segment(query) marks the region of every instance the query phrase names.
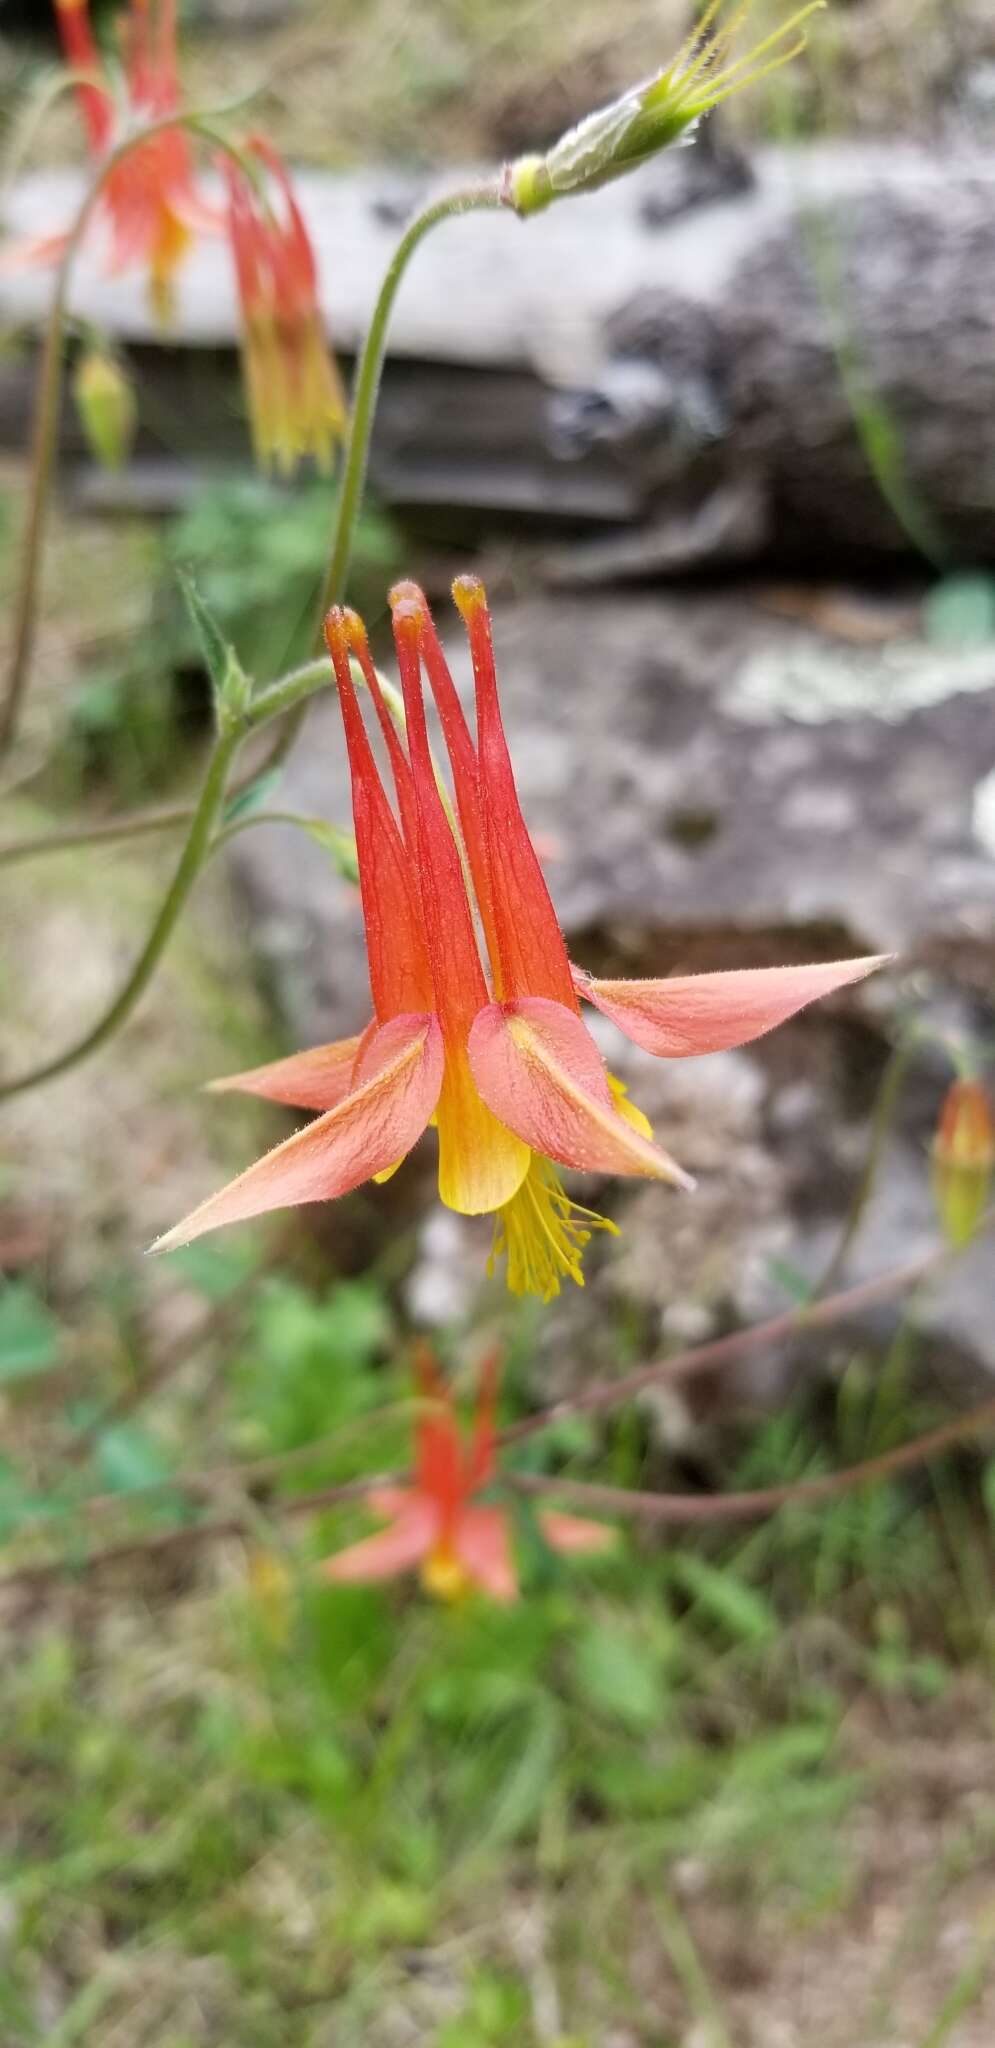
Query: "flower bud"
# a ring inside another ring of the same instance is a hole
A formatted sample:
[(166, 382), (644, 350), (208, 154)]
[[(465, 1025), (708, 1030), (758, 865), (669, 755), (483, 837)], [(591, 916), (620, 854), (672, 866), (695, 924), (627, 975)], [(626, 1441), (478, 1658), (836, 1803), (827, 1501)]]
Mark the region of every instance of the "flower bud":
[(932, 1150), (932, 1186), (941, 1224), (948, 1243), (957, 1250), (966, 1247), (975, 1236), (988, 1199), (995, 1163), (995, 1122), (986, 1090), (977, 1081), (961, 1080), (953, 1082), (943, 1102)]
[(749, 0), (727, 13), (728, 0), (712, 0), (672, 63), (567, 131), (546, 153), (524, 156), (504, 169), (504, 201), (523, 216), (538, 212), (560, 197), (590, 191), (630, 171), (670, 145), (689, 139), (699, 118), (723, 100), (794, 58), (805, 46), (804, 21), (825, 4), (825, 0), (809, 0), (744, 57), (727, 62), (733, 35), (749, 8)]
[(110, 470), (122, 469), (130, 454), (137, 425), (137, 405), (132, 385), (118, 358), (97, 344), (85, 349), (77, 362), (73, 383), (73, 392), (78, 414), (88, 447), (98, 463)]

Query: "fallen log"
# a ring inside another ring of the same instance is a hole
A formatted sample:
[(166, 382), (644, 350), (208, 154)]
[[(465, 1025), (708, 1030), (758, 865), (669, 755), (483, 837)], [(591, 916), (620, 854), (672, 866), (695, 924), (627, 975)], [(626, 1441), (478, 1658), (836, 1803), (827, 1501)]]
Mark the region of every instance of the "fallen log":
[[(931, 556), (937, 560), (995, 560), (995, 154), (845, 144), (759, 151), (747, 177), (738, 158), (703, 169), (694, 149), (674, 154), (632, 178), (524, 224), (500, 214), (447, 222), (419, 253), (399, 296), (373, 460), (373, 479), (388, 504), (477, 513), (485, 526), (523, 517), (597, 532), (551, 559), (551, 573), (567, 580), (678, 572), (731, 559)], [(234, 363), (238, 317), (229, 267), (216, 242), (201, 245), (183, 273), (176, 327), (163, 348), (137, 277), (108, 279), (85, 251), (74, 288), (73, 310), (141, 353), (140, 372), (171, 424), (166, 480), (154, 474), (162, 446), (149, 432), (140, 450), (153, 503), (182, 488), (182, 465), (245, 458)], [(425, 182), (379, 171), (340, 177), (303, 174), (302, 198), (321, 257), (329, 330), (344, 353), (355, 352), (400, 221), (428, 196)], [(65, 172), (26, 179), (9, 198), (8, 225), (19, 234), (49, 230), (68, 214), (78, 187)], [(36, 271), (0, 271), (0, 322), (31, 331), (43, 318), (51, 283)], [(30, 368), (7, 361), (0, 376), (0, 435), (8, 446), (24, 440)]]

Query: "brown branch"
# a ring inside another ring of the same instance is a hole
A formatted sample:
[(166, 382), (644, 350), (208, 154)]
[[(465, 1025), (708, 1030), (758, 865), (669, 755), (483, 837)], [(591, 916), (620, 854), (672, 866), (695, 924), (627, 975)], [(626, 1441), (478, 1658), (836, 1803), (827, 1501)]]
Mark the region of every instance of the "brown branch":
[[(811, 1329), (826, 1327), (904, 1292), (957, 1256), (946, 1245), (825, 1299), (785, 1311), (765, 1321), (636, 1369), (617, 1378), (600, 1381), (507, 1428), (498, 1439), (503, 1444), (519, 1442), (574, 1415), (608, 1410), (657, 1383), (681, 1380), (737, 1362), (755, 1351)], [(995, 1211), (984, 1218), (983, 1228), (990, 1227), (995, 1218)]]
[(554, 1495), (582, 1506), (677, 1526), (762, 1517), (792, 1506), (815, 1504), (912, 1468), (995, 1425), (994, 1397), (912, 1441), (837, 1472), (757, 1490), (706, 1495), (643, 1492), (546, 1475), (505, 1473), (504, 1484), (523, 1494)]
[[(103, 1547), (83, 1559), (57, 1557), (24, 1566), (0, 1577), (0, 1600), (7, 1591), (40, 1590), (53, 1580), (128, 1563), (178, 1555), (200, 1543), (245, 1534), (247, 1520), (246, 1512), (235, 1509), (176, 1528), (162, 1530)], [(332, 1506), (363, 1498), (376, 1487), (396, 1485), (409, 1475), (388, 1473), (331, 1485), (318, 1491), (270, 1504), (269, 1511), (283, 1520), (313, 1514)], [(174, 1483), (196, 1491), (195, 1481)]]
[[(909, 1467), (995, 1423), (995, 1399), (901, 1447), (839, 1473), (754, 1492), (711, 1495), (640, 1493), (546, 1475), (504, 1473), (503, 1482), (522, 1493), (557, 1493), (591, 1506), (678, 1525), (762, 1516), (790, 1504), (816, 1501)], [(612, 1382), (601, 1382), (505, 1429), (497, 1438), (498, 1448), (523, 1440), (574, 1414), (611, 1408), (660, 1379), (681, 1378), (726, 1364), (763, 1345), (781, 1341), (800, 1330), (831, 1325), (851, 1313), (901, 1293), (955, 1256), (945, 1247), (812, 1305), (787, 1311), (760, 1324), (639, 1369)], [(74, 1570), (88, 1572), (135, 1559), (180, 1553), (206, 1540), (242, 1533), (247, 1517), (235, 1509), (185, 1526), (103, 1547), (81, 1560), (56, 1558), (18, 1568), (0, 1579), (0, 1589), (36, 1588)], [(255, 1465), (223, 1467), (163, 1483), (194, 1494), (236, 1484), (246, 1490), (273, 1479), (322, 1449), (316, 1445), (258, 1461)], [(409, 1483), (411, 1473), (393, 1473), (336, 1484), (267, 1506), (279, 1518), (303, 1516), (365, 1495), (378, 1486)], [(92, 1506), (102, 1511), (110, 1502), (104, 1498)], [(987, 1229), (995, 1219), (992, 1212), (983, 1221)]]

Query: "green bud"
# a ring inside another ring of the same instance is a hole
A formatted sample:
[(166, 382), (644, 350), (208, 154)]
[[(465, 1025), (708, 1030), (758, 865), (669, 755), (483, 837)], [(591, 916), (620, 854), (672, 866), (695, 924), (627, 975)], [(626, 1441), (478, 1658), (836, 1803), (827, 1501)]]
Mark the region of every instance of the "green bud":
[(132, 385), (119, 359), (98, 344), (85, 349), (77, 361), (73, 381), (73, 393), (78, 415), (88, 447), (99, 464), (112, 471), (122, 469), (130, 455), (137, 425), (137, 403)]
[(544, 155), (528, 155), (505, 167), (504, 200), (523, 216), (538, 212), (560, 197), (591, 191), (627, 173), (672, 144), (689, 139), (699, 118), (723, 100), (794, 58), (805, 47), (804, 21), (825, 4), (825, 0), (809, 0), (744, 57), (727, 62), (734, 33), (748, 11), (751, 0), (739, 0), (725, 20), (729, 0), (710, 0), (697, 24), (672, 63), (567, 131)]

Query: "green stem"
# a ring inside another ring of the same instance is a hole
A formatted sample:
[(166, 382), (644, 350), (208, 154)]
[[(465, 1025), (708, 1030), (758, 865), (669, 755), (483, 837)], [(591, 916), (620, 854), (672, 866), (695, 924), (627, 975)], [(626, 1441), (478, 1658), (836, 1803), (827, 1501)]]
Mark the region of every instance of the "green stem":
[(106, 1043), (126, 1018), (148, 984), (167, 945), (210, 846), (212, 834), (222, 805), (229, 770), (243, 730), (238, 726), (220, 734), (209, 759), (207, 770), (189, 833), (170, 886), (148, 939), (122, 990), (95, 1026), (81, 1039), (55, 1059), (0, 1086), (0, 1099), (8, 1098), (68, 1071)]
[(876, 1100), (867, 1156), (841, 1234), (826, 1268), (814, 1287), (811, 1299), (815, 1301), (835, 1287), (864, 1218), (875, 1185), (909, 1065), (923, 1044), (923, 1033), (913, 1028), (897, 1043), (886, 1064)]
[(320, 619), (330, 604), (342, 601), (367, 470), (372, 426), (384, 360), (388, 327), (398, 290), (412, 255), (429, 232), (442, 221), (477, 210), (496, 210), (504, 204), (499, 179), (495, 176), (483, 182), (437, 199), (415, 217), (403, 234), (381, 284), (365, 343), (357, 367), (351, 408), (349, 441), (341, 482), (328, 567), (321, 595)]
[(103, 186), (105, 170), (90, 187), (78, 211), (57, 269), (55, 288), (45, 334), (34, 421), (30, 466), (30, 491), (14, 609), (13, 648), (3, 704), (0, 710), (0, 757), (8, 751), (16, 735), (29, 673), (37, 611), (37, 594), (45, 522), (50, 493), (62, 383), (64, 326), (71, 265)]
[(56, 272), (55, 287), (44, 339), (31, 448), (29, 501), (14, 608), (13, 648), (0, 715), (0, 758), (8, 751), (16, 736), (28, 680), (37, 616), (38, 587), (46, 519), (51, 493), (63, 375), (63, 342), (69, 286), (73, 262), (108, 179), (125, 158), (162, 132), (182, 126), (204, 136), (244, 164), (243, 152), (214, 125), (219, 116), (242, 104), (244, 97), (220, 109), (166, 116), (125, 137), (100, 164), (74, 218)]
[[(397, 293), (411, 257), (427, 234), (442, 221), (476, 210), (496, 210), (504, 204), (497, 176), (483, 182), (439, 198), (417, 215), (402, 235), (382, 282), (356, 370), (351, 405), (347, 448), (336, 506), (328, 565), (320, 593), (316, 639), (319, 644), (322, 622), (330, 604), (343, 602), (368, 466), (372, 429), (384, 362), (389, 324)], [(295, 707), (261, 766), (260, 773), (268, 773), (282, 766), (295, 742), (306, 714), (303, 703)]]
[[(282, 763), (299, 727), (309, 697), (329, 682), (328, 662), (321, 657), (260, 691), (237, 726), (221, 732), (210, 757), (200, 798), (192, 814), (188, 836), (166, 898), (140, 958), (116, 1000), (89, 1033), (58, 1058), (0, 1086), (0, 1101), (58, 1076), (105, 1044), (127, 1017), (150, 980), (210, 849), (231, 764), (240, 740), (269, 721), (291, 713), (275, 746), (254, 773), (253, 780)], [(499, 186), (494, 180), (435, 201), (410, 224), (399, 244), (383, 281), (358, 367), (346, 460), (337, 508), (330, 562), (322, 593), (321, 615), (344, 589), (368, 461), (369, 443), (391, 311), (407, 263), (425, 235), (440, 221), (479, 208), (495, 209), (502, 204)], [(36, 466), (31, 533), (22, 571), (23, 649), (15, 662), (16, 686), (9, 689), (5, 727), (7, 744), (16, 727), (34, 619), (34, 600), (60, 385), (62, 324), (71, 247), (60, 266), (59, 287), (48, 334), (51, 388), (44, 378), (38, 412), (39, 440), (47, 459)], [(77, 246), (108, 170), (126, 151), (161, 128), (178, 124), (175, 119), (152, 125), (122, 145), (107, 161), (76, 218), (71, 246)], [(185, 122), (207, 132), (208, 116), (187, 116)]]

